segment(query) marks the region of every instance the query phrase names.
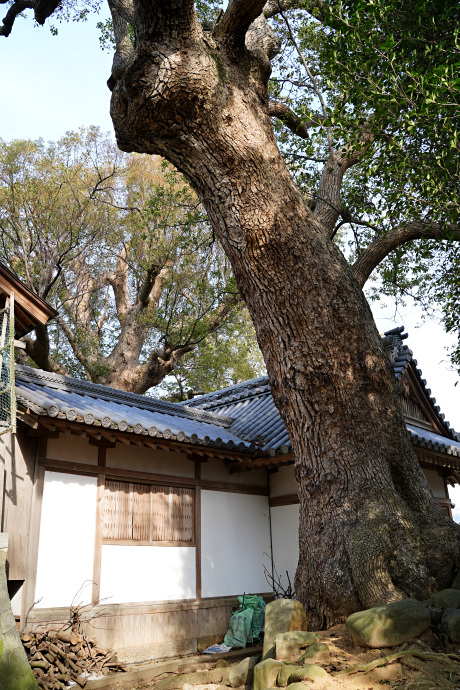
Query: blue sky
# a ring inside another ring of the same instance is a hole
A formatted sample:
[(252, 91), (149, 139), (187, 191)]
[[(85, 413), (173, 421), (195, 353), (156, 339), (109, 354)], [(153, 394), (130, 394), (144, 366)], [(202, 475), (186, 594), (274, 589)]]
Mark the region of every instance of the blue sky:
[[(83, 125), (97, 125), (104, 131), (113, 131), (109, 114), (110, 93), (105, 83), (110, 74), (111, 56), (100, 49), (96, 24), (101, 17), (91, 17), (87, 23), (59, 24), (57, 37), (51, 35), (49, 27), (36, 27), (29, 12), (27, 20), (18, 19), (9, 38), (0, 38), (0, 63), (2, 67), (0, 78), (0, 137), (6, 141), (17, 138), (56, 140), (67, 131), (74, 130)], [(439, 405), (453, 426), (460, 431), (460, 385), (456, 387), (459, 377), (451, 370), (445, 348), (454, 345), (453, 339), (446, 335), (440, 325), (432, 320), (418, 329), (421, 314), (411, 305), (395, 314), (392, 304), (383, 310), (380, 305), (372, 305), (380, 332), (404, 323), (409, 334), (408, 342)], [(460, 491), (457, 503), (460, 508)]]

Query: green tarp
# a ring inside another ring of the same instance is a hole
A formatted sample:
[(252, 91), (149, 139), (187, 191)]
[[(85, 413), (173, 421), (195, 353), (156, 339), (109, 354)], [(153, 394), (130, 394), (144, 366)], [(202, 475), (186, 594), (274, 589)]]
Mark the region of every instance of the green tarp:
[(259, 639), (264, 626), (265, 608), (266, 604), (262, 598), (256, 595), (244, 595), (238, 597), (240, 605), (230, 618), (229, 628), (224, 639), (224, 644), (236, 648), (243, 648)]

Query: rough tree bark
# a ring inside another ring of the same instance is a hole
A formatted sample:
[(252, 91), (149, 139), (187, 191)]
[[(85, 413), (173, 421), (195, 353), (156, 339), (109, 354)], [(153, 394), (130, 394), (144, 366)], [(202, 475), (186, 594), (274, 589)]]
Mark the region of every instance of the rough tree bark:
[(323, 176), (323, 202), (311, 212), (289, 175), (276, 144), (269, 115), (267, 87), (271, 57), (276, 47), (262, 15), (263, 1), (232, 2), (212, 35), (203, 31), (196, 18), (192, 0), (135, 0), (132, 19), (137, 44), (121, 68), (119, 56), (110, 84), (112, 91), (111, 113), (120, 149), (163, 155), (187, 176), (206, 208), (212, 224), (230, 258), (238, 284), (253, 319), (270, 378), (273, 395), (292, 440), (300, 499), (300, 557), (296, 578), (296, 591), (307, 609), (311, 629), (332, 625), (361, 608), (406, 597), (427, 598), (436, 587), (447, 587), (459, 562), (459, 530), (440, 509), (428, 488), (409, 441), (397, 399), (392, 368), (383, 351), (380, 338), (358, 281), (330, 237), (337, 217), (328, 204), (328, 194), (336, 195), (342, 176), (353, 160), (352, 153), (332, 153)]

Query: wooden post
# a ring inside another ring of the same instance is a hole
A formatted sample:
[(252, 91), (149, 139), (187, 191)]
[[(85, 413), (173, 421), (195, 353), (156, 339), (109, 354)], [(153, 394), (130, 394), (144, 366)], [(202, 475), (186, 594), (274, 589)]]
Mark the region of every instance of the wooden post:
[[(101, 559), (102, 553), (102, 540), (103, 506), (105, 483), (105, 473), (99, 473), (97, 481), (97, 493), (96, 516), (94, 552), (93, 571), (92, 598), (93, 605), (98, 605), (100, 598)], [(98, 466), (105, 467), (106, 463), (106, 447), (103, 445), (99, 445), (98, 452)]]
[[(195, 489), (195, 527), (196, 561), (196, 599), (199, 603), (202, 599), (202, 569), (201, 546), (201, 488), (198, 484)], [(195, 460), (195, 478), (199, 481), (201, 478), (201, 460)]]
[(47, 436), (41, 436), (38, 442), (37, 447), (34, 476), (34, 482), (30, 520), (28, 546), (28, 555), (26, 567), (23, 597), (21, 611), (21, 629), (26, 625), (28, 612), (35, 603), (35, 595), (40, 529), (42, 503), (44, 484), (45, 468), (39, 465), (39, 457), (46, 458), (47, 450)]

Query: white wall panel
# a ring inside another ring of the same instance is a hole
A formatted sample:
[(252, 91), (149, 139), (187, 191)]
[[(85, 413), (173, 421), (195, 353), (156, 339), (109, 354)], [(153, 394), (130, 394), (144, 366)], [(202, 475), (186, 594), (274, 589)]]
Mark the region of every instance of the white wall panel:
[(194, 599), (196, 595), (196, 578), (195, 547), (179, 547), (102, 545), (100, 598), (102, 603), (113, 603), (155, 601), (165, 601), (179, 599)]
[(271, 511), (272, 538), (273, 554), (274, 564), (283, 588), (287, 586), (288, 582), (286, 574), (287, 569), (292, 586), (294, 583), (294, 578), (297, 565), (299, 552), (298, 539), (299, 511), (299, 504), (292, 505), (273, 507)]
[(86, 581), (86, 585), (75, 601), (89, 604), (91, 599), (93, 568), (97, 489), (97, 478), (45, 471), (39, 545), (35, 601), (41, 599), (36, 608), (66, 607), (70, 605)]
[(270, 554), (270, 544), (268, 497), (212, 491), (202, 491), (202, 596), (208, 597), (270, 591), (263, 570), (263, 562), (268, 566), (269, 561), (263, 553)]

